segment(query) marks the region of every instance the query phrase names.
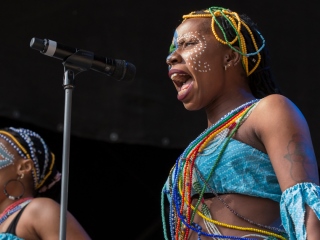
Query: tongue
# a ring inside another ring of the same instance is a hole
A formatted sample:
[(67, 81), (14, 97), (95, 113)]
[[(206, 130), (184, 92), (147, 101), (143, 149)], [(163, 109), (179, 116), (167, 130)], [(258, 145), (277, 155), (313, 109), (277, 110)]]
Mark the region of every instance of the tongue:
[(191, 80), (189, 80), (183, 84), (181, 88), (181, 90), (185, 90), (186, 89), (190, 86), (191, 82)]
[(183, 100), (187, 95), (192, 88), (192, 86), (194, 82), (191, 80), (189, 80), (184, 84), (183, 85), (178, 93), (178, 97), (177, 95), (178, 100)]

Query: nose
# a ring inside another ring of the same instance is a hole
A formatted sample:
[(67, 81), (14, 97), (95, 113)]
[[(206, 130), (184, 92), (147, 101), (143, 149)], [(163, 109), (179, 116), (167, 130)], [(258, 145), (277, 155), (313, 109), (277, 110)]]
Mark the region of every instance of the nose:
[(178, 63), (182, 61), (182, 57), (181, 56), (177, 51), (178, 50), (174, 51), (167, 57), (166, 62), (169, 66), (170, 67), (171, 67), (177, 63)]

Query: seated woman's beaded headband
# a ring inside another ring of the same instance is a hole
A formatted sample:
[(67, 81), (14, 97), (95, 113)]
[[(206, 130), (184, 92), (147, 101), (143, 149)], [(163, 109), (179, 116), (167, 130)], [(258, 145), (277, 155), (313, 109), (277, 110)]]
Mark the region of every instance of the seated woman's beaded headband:
[[(183, 22), (189, 18), (212, 18), (211, 28), (214, 36), (221, 43), (228, 46), (235, 51), (242, 55), (242, 63), (247, 74), (247, 76), (251, 75), (256, 69), (261, 61), (261, 57), (260, 52), (265, 46), (265, 40), (258, 30), (254, 29), (259, 35), (263, 44), (259, 48), (257, 45), (256, 40), (251, 30), (245, 22), (239, 17), (238, 13), (232, 11), (221, 7), (211, 7), (207, 10), (205, 10), (203, 14), (199, 14), (194, 11), (186, 15), (183, 15)], [(236, 35), (236, 37), (231, 41), (228, 40), (225, 31), (218, 21), (216, 17), (224, 17), (232, 27)], [(245, 39), (241, 31), (244, 26), (250, 35), (253, 44), (256, 52), (248, 53), (247, 48), (246, 44)], [(254, 59), (255, 64), (253, 68), (249, 71), (248, 61), (248, 57), (252, 56), (257, 55), (258, 59)], [(217, 25), (221, 31), (224, 39), (221, 39), (218, 35), (215, 29), (215, 25)], [(240, 50), (234, 47), (233, 44), (238, 40)]]

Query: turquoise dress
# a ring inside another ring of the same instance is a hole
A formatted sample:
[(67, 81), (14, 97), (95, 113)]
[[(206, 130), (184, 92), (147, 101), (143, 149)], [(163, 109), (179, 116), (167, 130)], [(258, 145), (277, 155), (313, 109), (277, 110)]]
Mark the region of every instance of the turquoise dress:
[(23, 240), (23, 239), (16, 236), (10, 233), (0, 233), (0, 240)]

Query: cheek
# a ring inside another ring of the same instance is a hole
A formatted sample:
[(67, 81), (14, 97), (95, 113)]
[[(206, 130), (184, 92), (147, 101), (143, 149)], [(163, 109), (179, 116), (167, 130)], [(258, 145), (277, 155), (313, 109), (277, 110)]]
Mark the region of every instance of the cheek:
[(187, 52), (186, 57), (186, 61), (187, 65), (193, 69), (198, 72), (207, 72), (211, 71), (211, 70), (210, 66), (206, 60), (206, 57), (205, 57), (207, 49), (207, 42), (204, 36), (199, 36), (198, 41), (199, 39), (199, 42), (195, 48)]

